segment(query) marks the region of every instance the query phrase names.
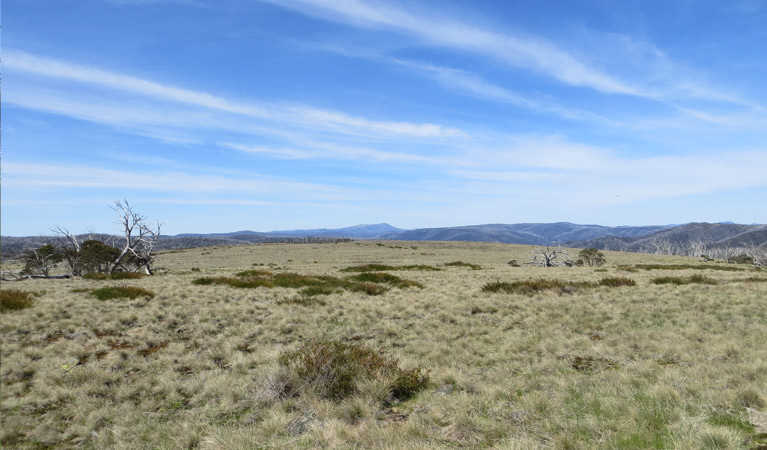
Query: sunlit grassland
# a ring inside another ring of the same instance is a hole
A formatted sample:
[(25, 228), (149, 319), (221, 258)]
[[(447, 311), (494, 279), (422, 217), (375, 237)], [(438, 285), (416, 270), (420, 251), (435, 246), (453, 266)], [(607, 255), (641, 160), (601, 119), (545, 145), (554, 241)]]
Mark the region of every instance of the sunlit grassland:
[[(5, 311), (0, 315), (3, 448), (81, 447), (98, 448), (457, 448), (755, 448), (767, 444), (766, 430), (753, 426), (751, 412), (767, 410), (767, 270), (683, 258), (606, 252), (607, 266), (561, 268), (511, 267), (509, 260), (530, 261), (530, 247), (479, 243), (401, 243), (352, 242), (335, 244), (273, 244), (166, 252), (159, 257), (160, 276), (118, 280), (26, 280), (1, 287), (35, 293), (32, 307)], [(279, 360), (314, 342), (336, 342), (374, 350), (406, 371), (428, 370), (428, 385), (405, 400), (390, 396), (392, 378), (367, 376), (345, 397), (331, 398), (305, 384)], [(250, 270), (262, 271), (275, 281), (279, 274), (304, 274), (311, 280), (340, 280), (329, 288), (309, 291), (317, 301), (303, 301), (302, 288), (270, 284), (246, 289), (224, 284), (193, 284), (199, 278), (238, 279), (237, 274)], [(570, 287), (517, 292), (483, 292), (485, 285), (555, 279)], [(91, 292), (113, 286), (144, 288), (155, 295), (99, 300)], [(379, 296), (342, 288), (349, 283), (387, 283)], [(654, 284), (662, 276), (694, 281), (700, 275), (717, 283)], [(630, 278), (635, 286), (601, 286), (604, 278)], [(372, 264), (401, 268), (369, 272), (348, 269)], [(716, 264), (744, 270), (715, 270)], [(441, 270), (418, 270), (419, 265)]]

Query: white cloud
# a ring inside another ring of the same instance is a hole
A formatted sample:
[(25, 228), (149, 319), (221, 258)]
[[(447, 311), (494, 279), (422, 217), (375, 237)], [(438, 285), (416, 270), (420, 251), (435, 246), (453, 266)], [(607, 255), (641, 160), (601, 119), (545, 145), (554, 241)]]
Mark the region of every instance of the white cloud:
[(542, 39), (528, 36), (502, 34), (454, 21), (437, 18), (431, 15), (427, 18), (391, 6), (362, 2), (358, 0), (261, 0), (305, 13), (315, 14), (337, 21), (361, 27), (375, 27), (392, 29), (419, 37), (435, 45), (478, 53), (517, 67), (521, 67), (545, 74), (570, 85), (589, 87), (605, 93), (636, 95), (645, 95), (640, 89), (612, 77), (598, 69), (590, 67), (565, 51)]
[[(466, 137), (464, 131), (436, 124), (383, 121), (378, 121), (334, 111), (305, 106), (242, 103), (204, 92), (190, 90), (76, 64), (45, 58), (14, 50), (5, 50), (3, 54), (4, 70), (24, 72), (57, 80), (72, 81), (146, 96), (152, 99), (195, 106), (211, 112), (223, 112), (267, 122), (276, 122), (352, 135), (411, 139), (425, 139)], [(87, 105), (84, 100), (70, 98), (67, 105), (61, 98), (61, 92), (51, 98), (42, 97), (45, 93), (41, 90), (36, 93), (28, 91), (5, 100), (11, 103), (27, 108), (74, 116), (81, 119), (97, 121), (103, 123), (110, 120), (116, 124), (123, 122), (157, 122), (156, 116), (166, 116), (160, 122), (167, 123), (169, 119), (165, 111), (147, 112), (146, 108), (140, 111), (128, 109), (122, 102), (92, 101)], [(81, 105), (76, 108), (69, 107), (75, 100)]]

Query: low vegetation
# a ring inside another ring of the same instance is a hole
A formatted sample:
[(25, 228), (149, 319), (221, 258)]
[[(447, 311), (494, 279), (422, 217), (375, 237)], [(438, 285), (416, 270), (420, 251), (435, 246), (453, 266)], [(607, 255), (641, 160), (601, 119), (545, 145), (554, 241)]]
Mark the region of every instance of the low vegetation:
[(104, 300), (120, 298), (127, 298), (132, 299), (140, 297), (146, 297), (151, 298), (155, 296), (155, 293), (144, 288), (135, 286), (110, 286), (91, 291), (90, 295), (100, 300)]
[(320, 295), (328, 295), (345, 290), (353, 292), (362, 292), (368, 295), (382, 295), (390, 289), (380, 284), (385, 284), (393, 287), (402, 288), (414, 287), (423, 288), (422, 284), (414, 281), (406, 280), (390, 274), (378, 272), (364, 272), (357, 275), (344, 278), (339, 278), (331, 276), (307, 275), (291, 272), (279, 273), (275, 274), (269, 271), (261, 270), (248, 270), (237, 273), (235, 277), (204, 277), (193, 280), (193, 284), (200, 285), (226, 285), (237, 288), (256, 288), (260, 287), (273, 288), (277, 287), (286, 288), (298, 288), (300, 296), (305, 298)]
[(478, 264), (468, 263), (461, 261), (454, 261), (452, 262), (446, 263), (445, 266), (452, 267), (467, 267), (473, 270), (481, 270), (482, 266)]
[(638, 264), (631, 266), (636, 269), (651, 270), (708, 270), (721, 271), (738, 272), (750, 270), (751, 269), (733, 265), (697, 264)]
[(652, 279), (651, 282), (658, 285), (667, 284), (679, 285), (698, 284), (703, 284), (714, 285), (718, 284), (718, 280), (702, 275), (693, 275), (686, 277), (660, 277)]
[(12, 311), (24, 309), (34, 306), (35, 300), (34, 302), (33, 293), (12, 289), (4, 289), (0, 291), (0, 312)]
[(105, 273), (91, 272), (83, 275), (82, 279), (95, 280), (120, 280), (139, 279), (145, 276), (145, 274), (137, 272), (116, 272), (109, 274)]
[(352, 266), (341, 269), (341, 272), (365, 272), (388, 271), (440, 271), (441, 269), (437, 267), (429, 265), (408, 265), (394, 266), (383, 264), (366, 264), (364, 265)]
[(557, 291), (561, 293), (573, 293), (580, 289), (589, 289), (604, 286), (614, 287), (627, 286), (635, 286), (636, 282), (634, 280), (627, 278), (607, 277), (597, 282), (581, 281), (567, 281), (556, 279), (543, 279), (508, 282), (501, 282), (499, 281), (486, 284), (482, 287), (482, 291), (487, 292), (493, 292), (512, 293), (530, 295), (543, 291)]
[(420, 367), (407, 370), (400, 369), (396, 360), (389, 358), (364, 346), (334, 341), (323, 341), (305, 344), (297, 350), (283, 353), (278, 360), (293, 375), (298, 379), (301, 387), (295, 390), (311, 388), (319, 395), (332, 400), (339, 401), (356, 393), (361, 383), (382, 379), (385, 385), (386, 394), (385, 401), (408, 399), (427, 385), (429, 379), (427, 371)]
[[(608, 261), (602, 267), (541, 267), (525, 265), (532, 247), (500, 244), (426, 242), (396, 250), (367, 241), (333, 243), (265, 244), (159, 253), (157, 263), (167, 274), (120, 281), (82, 279), (34, 279), (2, 284), (1, 293), (17, 290), (35, 306), (0, 313), (0, 418), (0, 445), (4, 448), (200, 448), (336, 448), (679, 449), (759, 449), (767, 447), (767, 334), (767, 277), (759, 271), (637, 269), (633, 266), (724, 265), (686, 257), (604, 252)], [(156, 294), (101, 301), (89, 292), (120, 283)], [(687, 278), (695, 274), (718, 281), (710, 285), (653, 284), (655, 277), (667, 276)], [(381, 270), (340, 272), (370, 261), (389, 267), (428, 266), (443, 270)], [(450, 260), (481, 264), (482, 270), (444, 264)], [(375, 297), (349, 291), (350, 287), (387, 294)], [(484, 292), (482, 287), (498, 280), (498, 293)], [(24, 262), (2, 269), (21, 272)], [(633, 267), (636, 272), (621, 272), (619, 266)]]

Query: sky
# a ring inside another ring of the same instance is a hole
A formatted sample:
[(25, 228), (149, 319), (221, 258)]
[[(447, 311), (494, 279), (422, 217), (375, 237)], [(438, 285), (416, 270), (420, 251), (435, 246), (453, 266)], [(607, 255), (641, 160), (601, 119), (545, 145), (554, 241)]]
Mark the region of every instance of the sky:
[(494, 223), (559, 222), (611, 225), (639, 225), (708, 222), (767, 223), (767, 1), (648, 0), (474, 1), (318, 0), (5, 0), (2, 4), (2, 74), (1, 233), (9, 236), (47, 235), (54, 226), (77, 232), (118, 232), (112, 203), (123, 198), (151, 221), (163, 222), (163, 234), (329, 228), (386, 222), (405, 229)]

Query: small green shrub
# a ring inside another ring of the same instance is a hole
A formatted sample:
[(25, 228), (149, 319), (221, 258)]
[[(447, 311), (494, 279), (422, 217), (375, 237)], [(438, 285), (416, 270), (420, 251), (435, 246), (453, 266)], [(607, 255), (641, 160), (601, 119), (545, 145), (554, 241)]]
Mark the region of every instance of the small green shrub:
[(98, 272), (90, 272), (92, 273), (87, 273), (82, 276), (83, 279), (94, 280), (117, 280), (138, 279), (143, 278), (145, 275), (139, 272), (115, 272), (111, 274), (102, 273)]
[(663, 285), (664, 284), (683, 285), (694, 284), (703, 284), (714, 285), (718, 284), (717, 280), (701, 275), (694, 275), (687, 277), (664, 277), (654, 278), (652, 281), (653, 284)]
[(632, 279), (623, 277), (606, 277), (599, 281), (598, 285), (603, 286), (615, 287), (626, 286), (636, 286), (636, 282)]
[[(690, 264), (672, 264), (674, 265), (666, 264), (636, 264), (634, 268), (646, 270), (683, 270), (687, 269), (698, 270), (707, 270), (730, 271), (746, 271), (746, 268), (734, 266), (697, 264), (698, 265)], [(626, 269), (620, 268), (624, 270)]]
[(443, 269), (428, 265), (415, 265), (393, 266), (381, 264), (367, 264), (365, 265), (352, 266), (339, 270), (342, 272), (365, 272), (388, 271), (406, 271), (410, 270), (429, 271), (440, 271)]
[(151, 298), (155, 296), (153, 292), (141, 287), (129, 286), (111, 286), (98, 289), (91, 292), (91, 295), (102, 301), (104, 300), (118, 298), (129, 298), (133, 299), (139, 297), (147, 297)]
[(391, 393), (392, 397), (398, 400), (407, 400), (426, 387), (429, 380), (428, 371), (421, 367), (417, 367), (409, 370), (400, 370), (400, 373), (391, 385)]
[(362, 292), (368, 295), (374, 296), (381, 295), (389, 291), (389, 288), (376, 283), (368, 282), (364, 282), (360, 283), (351, 283), (346, 288), (353, 292)]
[(34, 304), (33, 293), (13, 289), (8, 290), (0, 290), (0, 311), (4, 312), (7, 311), (20, 310), (32, 307)]
[(367, 379), (377, 379), (381, 377), (390, 377), (394, 379), (389, 387), (392, 397), (403, 400), (409, 398), (428, 384), (428, 372), (419, 367), (406, 371), (398, 368), (396, 360), (388, 358), (378, 352), (363, 346), (335, 341), (320, 341), (307, 344), (294, 351), (282, 353), (279, 358), (279, 362), (299, 379), (303, 385), (309, 387), (323, 397), (334, 400), (341, 400), (356, 392), (358, 382)]
[(389, 284), (395, 287), (401, 288), (414, 287), (423, 288), (423, 284), (410, 280), (406, 280), (391, 274), (380, 272), (365, 272), (360, 274), (348, 277), (347, 279), (352, 281), (359, 282), (382, 283)]
[(580, 289), (596, 288), (602, 286), (612, 287), (629, 286), (635, 286), (636, 282), (632, 279), (620, 277), (606, 277), (598, 282), (578, 281), (573, 282), (554, 279), (544, 279), (507, 282), (498, 281), (486, 284), (482, 287), (482, 291), (487, 292), (493, 292), (514, 293), (528, 295), (532, 295), (537, 292), (555, 290), (561, 293), (572, 293)]
[(455, 261), (447, 263), (446, 262), (445, 266), (462, 267), (468, 267), (472, 269), (473, 270), (481, 270), (482, 266), (477, 264), (462, 262), (464, 261)]
[(601, 266), (605, 264), (606, 260), (605, 255), (596, 248), (587, 248), (579, 252), (579, 256), (581, 263), (580, 265), (586, 264), (591, 267), (596, 266)]

